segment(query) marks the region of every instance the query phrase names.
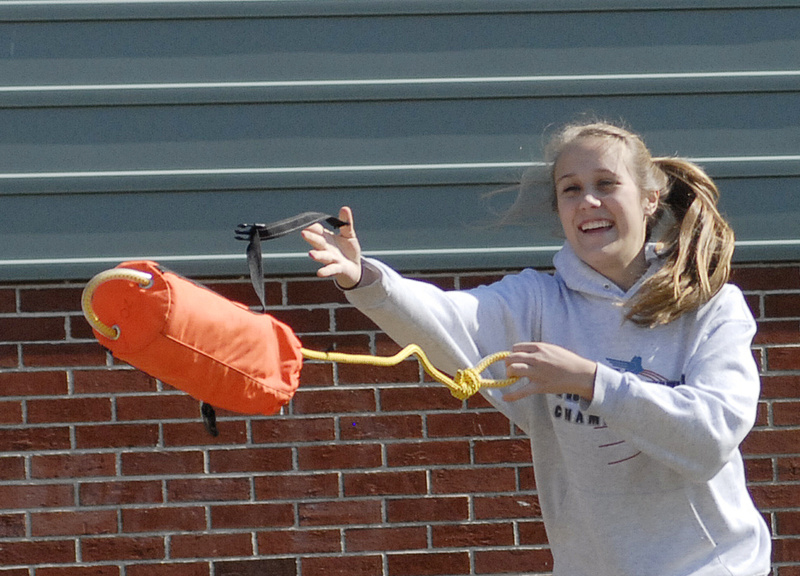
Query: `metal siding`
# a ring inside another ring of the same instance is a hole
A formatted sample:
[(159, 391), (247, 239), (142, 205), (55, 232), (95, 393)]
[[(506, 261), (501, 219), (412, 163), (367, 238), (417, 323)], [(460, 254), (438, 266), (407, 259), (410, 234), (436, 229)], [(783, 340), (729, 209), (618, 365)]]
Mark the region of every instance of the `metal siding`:
[[(539, 161), (542, 134), (551, 126), (585, 113), (625, 121), (643, 136), (656, 154), (680, 154), (698, 160), (718, 180), (723, 206), (738, 233), (738, 260), (796, 260), (800, 254), (800, 64), (800, 2), (670, 2), (645, 10), (630, 2), (517, 2), (511, 1), (295, 2), (4, 2), (0, 8), (0, 275), (8, 280), (87, 277), (123, 259), (149, 257), (191, 275), (241, 274), (244, 268), (243, 245), (233, 240), (232, 229), (240, 222), (279, 219), (304, 210), (334, 211), (344, 202), (354, 206), (364, 247), (403, 269), (490, 268), (547, 265), (559, 241), (552, 216), (544, 208), (527, 227), (495, 228), (491, 212), (510, 200), (506, 197), (485, 198), (488, 192), (515, 182), (526, 166)], [(297, 237), (265, 245), (268, 273), (309, 272), (312, 268)]]

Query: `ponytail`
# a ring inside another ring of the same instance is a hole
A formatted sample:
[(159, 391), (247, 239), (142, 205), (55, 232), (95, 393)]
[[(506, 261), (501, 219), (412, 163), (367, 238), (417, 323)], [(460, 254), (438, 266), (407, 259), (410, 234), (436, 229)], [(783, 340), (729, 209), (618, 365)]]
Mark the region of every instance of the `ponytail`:
[(653, 158), (653, 164), (665, 173), (669, 181), (666, 192), (662, 192), (659, 209), (655, 216), (656, 224), (667, 226), (661, 235), (659, 253), (666, 256), (665, 265), (647, 280), (629, 304), (627, 318), (639, 325), (652, 326), (668, 323), (685, 313), (695, 310), (712, 298), (729, 279), (734, 243), (733, 231), (717, 209), (719, 191), (709, 176), (700, 168), (689, 161), (677, 158)]

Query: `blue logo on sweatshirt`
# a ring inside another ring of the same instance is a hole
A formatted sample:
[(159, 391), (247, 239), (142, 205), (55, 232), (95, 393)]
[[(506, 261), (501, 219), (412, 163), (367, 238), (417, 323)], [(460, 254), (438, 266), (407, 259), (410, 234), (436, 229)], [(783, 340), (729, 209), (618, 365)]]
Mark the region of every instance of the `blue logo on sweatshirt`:
[(668, 386), (672, 388), (685, 383), (685, 378), (683, 375), (680, 381), (670, 380), (655, 372), (644, 368), (642, 362), (641, 356), (634, 356), (630, 361), (626, 361), (610, 358), (605, 358), (611, 366), (621, 372), (628, 372), (638, 376), (650, 382)]

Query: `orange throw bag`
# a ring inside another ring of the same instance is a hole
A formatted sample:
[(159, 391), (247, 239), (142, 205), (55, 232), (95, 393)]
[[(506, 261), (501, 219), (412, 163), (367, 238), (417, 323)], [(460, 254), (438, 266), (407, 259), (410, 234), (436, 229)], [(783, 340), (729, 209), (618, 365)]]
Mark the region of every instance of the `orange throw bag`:
[(290, 401), (298, 386), (302, 362), (301, 344), (291, 328), (268, 315), (257, 313), (177, 274), (163, 269), (152, 261), (130, 261), (95, 276), (84, 291), (83, 309), (99, 342), (117, 358), (176, 388), (212, 406), (246, 414), (274, 414)]

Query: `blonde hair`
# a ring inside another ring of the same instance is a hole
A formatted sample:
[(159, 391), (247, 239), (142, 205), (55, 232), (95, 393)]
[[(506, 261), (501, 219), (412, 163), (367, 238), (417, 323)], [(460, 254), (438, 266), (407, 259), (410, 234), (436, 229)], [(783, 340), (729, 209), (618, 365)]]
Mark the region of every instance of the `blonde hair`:
[(664, 265), (652, 276), (646, 280), (633, 298), (628, 302), (626, 318), (639, 325), (654, 326), (668, 323), (686, 313), (695, 310), (711, 299), (729, 279), (734, 243), (733, 231), (717, 209), (719, 192), (713, 181), (700, 167), (685, 159), (670, 157), (654, 158), (639, 136), (623, 128), (603, 121), (583, 124), (571, 124), (560, 130), (551, 140), (547, 148), (551, 171), (552, 202), (555, 208), (555, 189), (552, 179), (552, 168), (561, 152), (570, 144), (582, 138), (598, 138), (622, 145), (627, 152), (627, 167), (643, 194), (647, 191), (659, 190), (659, 206), (647, 223), (647, 239), (660, 241), (658, 253), (665, 258)]

